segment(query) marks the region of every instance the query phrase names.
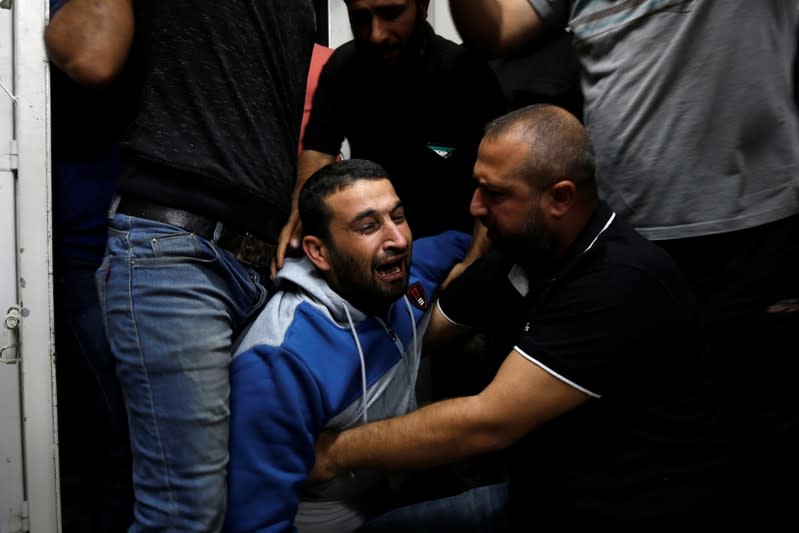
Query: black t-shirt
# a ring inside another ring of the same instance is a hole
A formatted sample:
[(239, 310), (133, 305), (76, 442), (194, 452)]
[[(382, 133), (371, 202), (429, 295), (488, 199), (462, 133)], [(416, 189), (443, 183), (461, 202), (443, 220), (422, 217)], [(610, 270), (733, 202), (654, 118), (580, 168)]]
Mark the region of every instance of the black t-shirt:
[(124, 143), (121, 192), (211, 217), (274, 242), (289, 214), (305, 88), (314, 35), (313, 7), (310, 0), (227, 0), (221, 3), (195, 0), (136, 1), (136, 32), (133, 54), (141, 66), (140, 78), (141, 92), (138, 109), (131, 131)]
[(669, 256), (643, 238), (602, 204), (561, 265), (553, 272), (522, 265), (500, 252), (492, 252), (464, 272), (440, 297), (441, 310), (456, 323), (498, 332), (514, 347), (511, 357), (523, 357), (593, 398), (581, 406), (535, 429), (511, 449), (511, 508), (517, 529), (558, 530), (589, 526), (602, 530), (680, 531), (712, 521), (723, 500), (723, 442), (717, 432), (717, 413), (694, 296)]
[(433, 33), (432, 28), (426, 25), (425, 47), (420, 57), (392, 66), (377, 65), (360, 53), (352, 40), (336, 49), (321, 72), (303, 142), (304, 148), (337, 155), (344, 139), (348, 139), (352, 157), (374, 160), (386, 168), (405, 207), (409, 223), (416, 238), (450, 229), (472, 232), (473, 220), (469, 214), (469, 202), (474, 189), (472, 171), (485, 124), (505, 111), (502, 92), (491, 68), (464, 48)]
[(583, 109), (583, 100), (580, 85), (580, 65), (571, 43), (571, 35), (563, 29), (556, 33), (545, 36), (543, 40), (537, 39), (525, 47), (490, 61), (490, 64), (495, 71), (509, 107), (514, 110), (537, 103), (551, 103), (564, 108), (581, 120)]

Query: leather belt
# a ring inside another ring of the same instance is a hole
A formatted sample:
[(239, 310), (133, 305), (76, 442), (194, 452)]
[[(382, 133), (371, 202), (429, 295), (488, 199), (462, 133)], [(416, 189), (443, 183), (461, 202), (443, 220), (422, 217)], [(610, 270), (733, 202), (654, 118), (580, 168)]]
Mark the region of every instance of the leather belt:
[(128, 197), (121, 197), (115, 212), (152, 220), (176, 226), (212, 242), (233, 254), (239, 262), (256, 269), (269, 269), (275, 250), (275, 245), (267, 243), (249, 233), (236, 230), (218, 221), (183, 210), (164, 206), (144, 200)]

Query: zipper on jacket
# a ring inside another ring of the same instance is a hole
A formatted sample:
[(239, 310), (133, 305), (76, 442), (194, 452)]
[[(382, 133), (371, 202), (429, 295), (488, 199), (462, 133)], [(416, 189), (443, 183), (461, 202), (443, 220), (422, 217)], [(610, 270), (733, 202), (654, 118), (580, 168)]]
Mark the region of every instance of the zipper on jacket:
[(379, 318), (375, 318), (383, 327), (386, 332), (391, 338), (397, 348), (403, 353), (405, 349), (399, 341), (398, 336), (391, 326), (386, 322)]

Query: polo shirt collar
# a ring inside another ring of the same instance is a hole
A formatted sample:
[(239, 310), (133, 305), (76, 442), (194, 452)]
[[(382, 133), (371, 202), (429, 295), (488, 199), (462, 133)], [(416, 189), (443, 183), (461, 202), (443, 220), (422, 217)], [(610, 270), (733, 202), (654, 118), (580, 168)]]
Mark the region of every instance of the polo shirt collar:
[(604, 201), (600, 200), (588, 224), (568, 250), (563, 259), (556, 273), (556, 279), (564, 273), (571, 269), (582, 257), (594, 247), (600, 237), (613, 223), (616, 219), (616, 214)]

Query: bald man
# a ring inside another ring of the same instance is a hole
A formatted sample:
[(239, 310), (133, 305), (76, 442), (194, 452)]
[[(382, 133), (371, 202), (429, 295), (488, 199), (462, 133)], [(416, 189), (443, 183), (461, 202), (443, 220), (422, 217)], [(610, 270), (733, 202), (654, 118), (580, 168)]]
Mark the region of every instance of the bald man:
[[(613, 531), (708, 531), (717, 527), (717, 513), (724, 502), (725, 449), (715, 429), (717, 414), (693, 296), (670, 256), (637, 233), (598, 198), (592, 145), (580, 122), (564, 110), (550, 105), (536, 105), (510, 113), (490, 124), (481, 143), (474, 172), (477, 185), (470, 211), (486, 225), (495, 249), (474, 263), (442, 293), (424, 341), (443, 344), (478, 328), (497, 336), (507, 344), (508, 353), (493, 381), (480, 394), (437, 402), (410, 414), (322, 437), (317, 448), (316, 478), (356, 468), (423, 468), (508, 448), (510, 460), (507, 513), (491, 508), (498, 525), (509, 518), (513, 531), (574, 531), (584, 528)], [(411, 530), (414, 523), (446, 530), (499, 530), (486, 521), (462, 527), (451, 523), (459, 504), (456, 498), (437, 508), (427, 503), (423, 511), (402, 509), (372, 524), (373, 531)]]

